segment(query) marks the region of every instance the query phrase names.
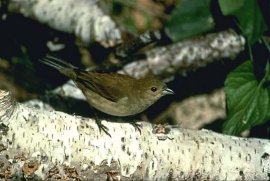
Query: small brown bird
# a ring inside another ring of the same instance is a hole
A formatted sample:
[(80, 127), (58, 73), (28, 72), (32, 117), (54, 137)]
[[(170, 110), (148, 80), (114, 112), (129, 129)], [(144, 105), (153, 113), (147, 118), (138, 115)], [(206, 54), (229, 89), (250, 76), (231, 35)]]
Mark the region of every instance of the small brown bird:
[(74, 81), (78, 88), (80, 88), (87, 99), (89, 104), (100, 111), (110, 115), (119, 116), (129, 116), (134, 115), (140, 113), (146, 109), (154, 103), (163, 96), (174, 93), (171, 89), (167, 88), (166, 84), (152, 76), (147, 77), (142, 79), (136, 79), (130, 76), (121, 74), (113, 73), (100, 73), (82, 70), (74, 66), (55, 57), (47, 56), (40, 61), (46, 64), (57, 69), (58, 71), (72, 79)]

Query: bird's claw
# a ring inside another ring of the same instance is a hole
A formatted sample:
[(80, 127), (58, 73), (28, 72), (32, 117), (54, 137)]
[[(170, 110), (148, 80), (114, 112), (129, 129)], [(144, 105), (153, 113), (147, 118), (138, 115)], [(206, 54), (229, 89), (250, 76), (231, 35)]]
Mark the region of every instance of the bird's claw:
[(109, 129), (105, 126), (103, 125), (99, 119), (96, 119), (96, 122), (98, 126), (100, 133), (103, 131), (109, 136), (111, 137), (110, 133), (108, 131)]
[(135, 129), (135, 131), (139, 131), (139, 132), (141, 135), (141, 131), (142, 125), (138, 123), (134, 122), (132, 123), (131, 123)]

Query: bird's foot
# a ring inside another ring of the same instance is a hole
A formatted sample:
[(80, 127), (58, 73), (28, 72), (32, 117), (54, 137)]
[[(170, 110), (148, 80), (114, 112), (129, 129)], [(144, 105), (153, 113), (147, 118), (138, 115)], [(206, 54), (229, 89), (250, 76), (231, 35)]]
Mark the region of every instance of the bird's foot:
[(141, 133), (141, 131), (142, 125), (136, 122), (131, 122), (132, 125), (135, 129), (135, 131), (139, 131), (140, 135)]
[(109, 136), (111, 137), (110, 133), (107, 131), (109, 130), (107, 126), (106, 128), (106, 126), (102, 124), (100, 119), (96, 118), (96, 122), (98, 126), (100, 133), (103, 131), (104, 132)]

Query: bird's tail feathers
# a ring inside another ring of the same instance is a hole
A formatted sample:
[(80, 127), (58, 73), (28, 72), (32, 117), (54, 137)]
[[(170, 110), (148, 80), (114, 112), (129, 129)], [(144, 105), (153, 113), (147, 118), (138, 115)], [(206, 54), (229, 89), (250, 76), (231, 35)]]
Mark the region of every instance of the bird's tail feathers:
[(59, 69), (63, 69), (68, 68), (74, 69), (78, 68), (64, 61), (59, 58), (49, 55), (45, 55), (47, 56), (41, 59), (39, 59), (39, 61), (45, 64), (55, 68), (59, 70)]
[(65, 75), (73, 79), (77, 77), (76, 76), (75, 70), (78, 69), (78, 68), (56, 57), (49, 55), (45, 55), (47, 56), (41, 59), (38, 60), (43, 63), (56, 69)]

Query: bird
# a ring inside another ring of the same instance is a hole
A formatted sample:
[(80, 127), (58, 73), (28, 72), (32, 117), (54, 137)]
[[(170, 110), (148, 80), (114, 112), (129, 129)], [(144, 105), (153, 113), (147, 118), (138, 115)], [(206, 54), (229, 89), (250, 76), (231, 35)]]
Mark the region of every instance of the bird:
[(75, 84), (82, 92), (85, 96), (89, 105), (100, 111), (109, 115), (117, 116), (121, 117), (126, 116), (130, 116), (138, 114), (144, 111), (162, 97), (166, 95), (175, 94), (171, 89), (170, 90), (164, 82), (152, 75), (139, 79), (127, 75), (116, 73), (101, 73), (79, 69), (79, 68), (56, 57), (48, 55), (40, 60), (41, 62), (56, 69), (61, 73), (73, 80)]

